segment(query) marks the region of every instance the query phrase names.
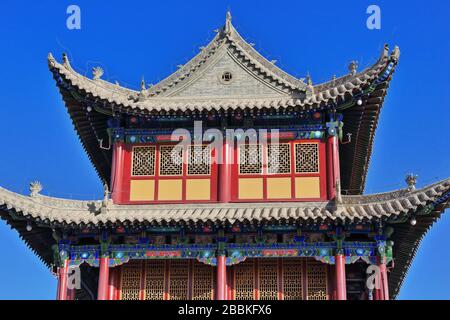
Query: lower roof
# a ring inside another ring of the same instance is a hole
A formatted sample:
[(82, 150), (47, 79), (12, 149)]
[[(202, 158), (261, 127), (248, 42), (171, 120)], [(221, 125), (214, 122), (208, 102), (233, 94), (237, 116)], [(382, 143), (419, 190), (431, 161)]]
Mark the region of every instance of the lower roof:
[(241, 222), (249, 222), (300, 221), (304, 223), (334, 221), (341, 223), (358, 223), (382, 218), (384, 219), (397, 217), (419, 209), (434, 201), (450, 188), (450, 178), (419, 190), (402, 189), (390, 192), (369, 195), (351, 196), (342, 196), (342, 201), (306, 202), (251, 203), (168, 204), (148, 205), (114, 205), (110, 200), (105, 203), (97, 200), (89, 201), (72, 200), (43, 196), (44, 195), (25, 196), (0, 188), (0, 204), (15, 211), (16, 215), (50, 225), (66, 225), (77, 226), (94, 225), (101, 226), (105, 225), (136, 224), (147, 223), (159, 225), (172, 224), (186, 224), (211, 222), (219, 224)]
[[(156, 225), (209, 223), (231, 224), (236, 222), (273, 223), (283, 222), (300, 223), (322, 223), (331, 222), (343, 224), (385, 221), (395, 229), (392, 238), (394, 242), (394, 259), (395, 265), (389, 276), (391, 297), (395, 298), (399, 291), (421, 241), (426, 233), (450, 204), (450, 178), (418, 190), (404, 189), (383, 193), (361, 196), (342, 196), (341, 202), (257, 203), (230, 203), (167, 205), (115, 205), (109, 202), (69, 200), (38, 195), (26, 196), (0, 188), (0, 217), (17, 230), (24, 241), (48, 266), (52, 263), (53, 255), (51, 247), (56, 242), (52, 237), (52, 230), (61, 227), (75, 228), (92, 225), (97, 227), (119, 225), (148, 224)], [(413, 227), (406, 219), (412, 215), (416, 216), (417, 224)], [(25, 230), (29, 220), (37, 225), (30, 231)]]

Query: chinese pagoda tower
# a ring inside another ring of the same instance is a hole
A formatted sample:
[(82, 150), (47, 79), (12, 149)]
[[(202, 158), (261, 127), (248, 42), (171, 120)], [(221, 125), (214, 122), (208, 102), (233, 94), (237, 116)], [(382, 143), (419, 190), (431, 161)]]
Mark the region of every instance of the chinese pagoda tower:
[(43, 196), (40, 182), (31, 183), (29, 197), (0, 188), (0, 215), (58, 277), (57, 299), (142, 300), (213, 300), (395, 300), (423, 237), (450, 204), (450, 178), (419, 190), (415, 188), (415, 175), (408, 176), (403, 190), (363, 196), (375, 132), (383, 102), (399, 58), (399, 49), (384, 48), (377, 63), (360, 72), (355, 61), (350, 63), (349, 74), (315, 86), (310, 77), (299, 79), (288, 74), (266, 59), (238, 34), (227, 12), (226, 22), (211, 42), (192, 59), (163, 81), (151, 86), (142, 81), (140, 90), (132, 90), (102, 79), (103, 69), (94, 67), (92, 79), (73, 70), (66, 55), (60, 63), (49, 53), (48, 64), (83, 147), (104, 184), (104, 200), (80, 201)]

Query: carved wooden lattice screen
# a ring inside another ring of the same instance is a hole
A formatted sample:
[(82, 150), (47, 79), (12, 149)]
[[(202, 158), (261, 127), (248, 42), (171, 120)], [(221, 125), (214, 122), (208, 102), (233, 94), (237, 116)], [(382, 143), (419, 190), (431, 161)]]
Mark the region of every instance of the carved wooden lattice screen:
[(283, 281), (283, 294), (284, 300), (303, 300), (303, 274), (302, 261), (299, 259), (282, 259)]
[(168, 261), (170, 265), (169, 286), (169, 300), (188, 300), (189, 270), (189, 260), (172, 260)]
[(295, 161), (296, 173), (319, 173), (319, 145), (316, 143), (299, 143), (295, 145)]
[(197, 261), (193, 261), (192, 282), (192, 300), (213, 300), (213, 287), (214, 271), (213, 266), (203, 264)]
[(251, 144), (240, 144), (239, 147), (239, 174), (258, 174), (262, 173), (262, 149), (261, 145)]
[(131, 262), (127, 264), (121, 268), (121, 279), (120, 283), (121, 285), (120, 300), (140, 300), (141, 277), (142, 271), (142, 265), (140, 260), (135, 262)]
[(307, 260), (307, 286), (308, 284), (307, 296), (308, 300), (327, 300), (327, 274), (326, 265), (320, 262), (313, 260)]
[(211, 147), (208, 145), (201, 146), (193, 145), (189, 147), (189, 156), (188, 163), (187, 167), (188, 175), (210, 175), (211, 169)]
[(278, 286), (279, 282), (278, 273), (278, 259), (259, 259), (258, 262), (259, 289), (259, 299), (264, 300), (278, 300)]
[(145, 262), (146, 273), (145, 271), (145, 300), (164, 300), (165, 282), (165, 265), (166, 261), (162, 260), (149, 260)]
[(235, 270), (234, 289), (235, 287), (235, 300), (254, 300), (254, 290), (255, 284), (254, 273), (255, 275), (254, 268), (254, 260), (247, 260), (243, 262), (234, 266)]
[(133, 148), (132, 163), (132, 176), (153, 176), (155, 173), (155, 169), (156, 147), (154, 146), (137, 146)]
[(182, 175), (183, 171), (183, 151), (182, 147), (178, 146), (171, 146), (165, 145), (160, 147), (160, 153), (159, 176), (175, 176)]
[(267, 147), (267, 161), (268, 173), (273, 174), (286, 174), (291, 172), (291, 150), (290, 144), (286, 143), (280, 144), (269, 144)]

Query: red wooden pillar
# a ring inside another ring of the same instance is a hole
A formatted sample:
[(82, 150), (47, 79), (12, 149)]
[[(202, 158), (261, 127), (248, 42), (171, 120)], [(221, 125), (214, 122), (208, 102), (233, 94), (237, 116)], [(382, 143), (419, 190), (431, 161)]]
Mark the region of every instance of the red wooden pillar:
[(345, 256), (342, 254), (337, 253), (335, 257), (335, 264), (336, 268), (335, 268), (336, 290), (336, 300), (347, 300), (346, 287), (345, 262)]
[(124, 146), (124, 142), (116, 142), (113, 146), (113, 154), (111, 176), (110, 186), (111, 190), (111, 197), (114, 203), (121, 203), (123, 198), (123, 191), (122, 187), (123, 181), (123, 170), (124, 162), (123, 164)]
[(339, 147), (338, 138), (335, 136), (330, 136), (327, 140), (326, 154), (327, 170), (327, 179), (328, 179), (327, 183), (328, 199), (334, 199), (336, 195), (336, 181), (340, 179), (340, 172), (339, 151)]
[(386, 258), (382, 257), (379, 265), (380, 271), (380, 288), (382, 299), (383, 300), (389, 300), (388, 278), (387, 274), (386, 259)]
[(117, 266), (116, 268), (112, 268), (109, 272), (108, 294), (109, 301), (110, 300), (117, 300), (118, 284), (118, 271)]
[(103, 257), (99, 258), (99, 274), (98, 287), (97, 300), (108, 300), (109, 275), (109, 257)]
[(336, 137), (332, 136), (330, 136), (327, 140), (326, 156), (327, 168), (327, 181), (328, 199), (334, 199), (336, 194), (335, 191), (335, 183), (336, 179), (334, 169), (334, 165), (333, 156), (334, 148), (333, 146), (336, 140)]
[(221, 155), (220, 163), (218, 166), (219, 171), (218, 176), (219, 183), (218, 187), (219, 202), (223, 202), (226, 203), (231, 201), (231, 158), (232, 160), (231, 152), (232, 152), (230, 143), (229, 139), (225, 139), (223, 143), (221, 152), (220, 157)]
[(67, 300), (68, 298), (68, 271), (70, 259), (65, 259), (63, 263), (63, 266), (58, 268), (58, 285), (57, 296), (57, 300)]
[(227, 268), (226, 275), (227, 273), (226, 288), (226, 300), (232, 300), (232, 276), (231, 269), (229, 268)]
[(226, 256), (224, 255), (220, 255), (218, 256), (217, 257), (217, 287), (216, 300), (225, 300), (226, 298), (226, 289), (227, 285), (226, 284), (227, 280), (226, 271)]

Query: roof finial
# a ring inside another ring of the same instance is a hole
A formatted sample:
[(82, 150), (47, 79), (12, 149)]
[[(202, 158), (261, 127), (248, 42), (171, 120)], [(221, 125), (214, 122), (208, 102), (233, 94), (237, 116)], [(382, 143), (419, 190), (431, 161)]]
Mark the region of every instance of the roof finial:
[(104, 181), (103, 184), (104, 195), (102, 203), (102, 208), (107, 208), (109, 204), (110, 194), (109, 187), (106, 181)]
[(400, 50), (398, 46), (395, 46), (394, 49), (391, 54), (391, 58), (396, 61), (398, 61), (398, 60), (400, 56)]
[(66, 53), (63, 53), (63, 65), (68, 68), (71, 68), (70, 62)]
[(35, 197), (41, 192), (43, 188), (41, 183), (38, 181), (33, 181), (35, 182), (31, 182), (29, 186), (30, 194), (31, 197)]
[(92, 70), (93, 75), (93, 79), (96, 80), (100, 79), (104, 73), (104, 70), (100, 67), (93, 67)]
[(141, 80), (141, 84), (140, 88), (141, 86), (141, 91), (145, 91), (146, 90), (146, 86), (144, 76), (143, 76)]
[(357, 72), (358, 65), (358, 61), (354, 60), (350, 62), (349, 66), (349, 70), (351, 75), (355, 75)]
[(312, 83), (312, 78), (309, 72), (309, 70), (306, 77), (306, 81), (308, 86), (312, 86), (313, 82)]
[(225, 32), (226, 34), (230, 34), (231, 30), (231, 22), (232, 18), (230, 10), (228, 8), (226, 15)]
[(415, 186), (416, 186), (418, 176), (414, 174), (411, 173), (406, 176), (405, 181), (406, 182), (408, 186), (408, 190), (411, 191), (415, 190)]

